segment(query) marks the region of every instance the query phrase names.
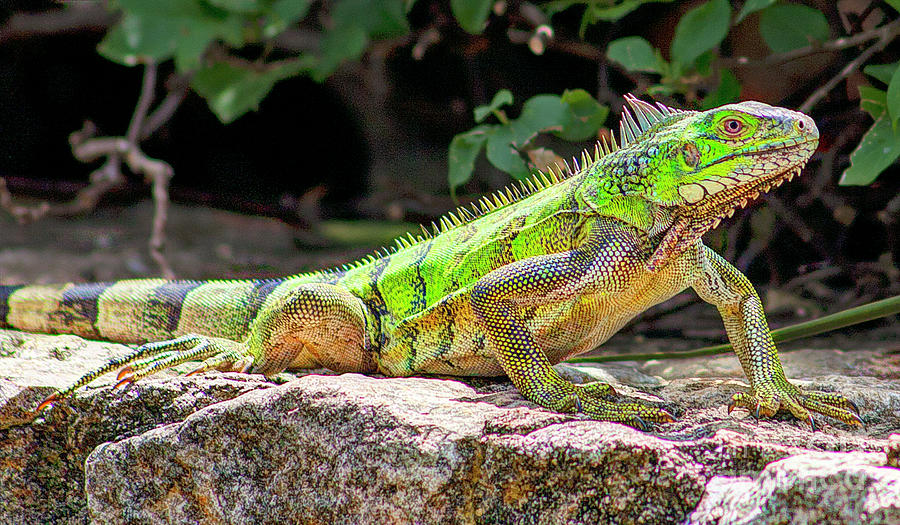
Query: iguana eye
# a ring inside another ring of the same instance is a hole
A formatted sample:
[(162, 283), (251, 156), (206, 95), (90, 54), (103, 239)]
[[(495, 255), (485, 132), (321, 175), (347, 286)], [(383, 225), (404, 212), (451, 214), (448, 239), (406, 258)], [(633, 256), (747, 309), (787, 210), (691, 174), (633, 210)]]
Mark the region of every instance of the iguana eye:
[(734, 118), (731, 118), (723, 120), (721, 125), (723, 130), (727, 135), (735, 137), (740, 135), (744, 128), (744, 123), (738, 119)]

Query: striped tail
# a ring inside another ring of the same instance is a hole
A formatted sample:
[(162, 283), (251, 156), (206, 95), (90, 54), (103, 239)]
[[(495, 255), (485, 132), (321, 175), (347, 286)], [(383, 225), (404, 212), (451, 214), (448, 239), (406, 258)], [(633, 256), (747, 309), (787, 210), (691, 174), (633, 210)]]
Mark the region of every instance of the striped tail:
[(125, 343), (142, 343), (169, 339), (189, 333), (225, 338), (239, 341), (246, 337), (251, 323), (269, 296), (283, 280), (202, 281), (149, 279), (139, 279), (101, 283), (11, 286), (0, 286), (0, 326), (41, 333), (74, 334), (89, 338)]

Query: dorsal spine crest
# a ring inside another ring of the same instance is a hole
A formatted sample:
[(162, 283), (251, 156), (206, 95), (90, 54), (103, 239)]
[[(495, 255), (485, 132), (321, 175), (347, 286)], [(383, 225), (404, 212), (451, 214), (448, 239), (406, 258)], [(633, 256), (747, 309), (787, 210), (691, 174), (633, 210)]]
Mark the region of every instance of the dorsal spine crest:
[(576, 157), (572, 159), (573, 170), (567, 160), (563, 160), (563, 166), (556, 164), (538, 172), (516, 184), (509, 185), (470, 204), (470, 208), (461, 206), (441, 217), (428, 228), (424, 225), (419, 225), (422, 233), (417, 235), (409, 233), (396, 239), (391, 246), (379, 249), (359, 260), (325, 272), (340, 270), (347, 271), (373, 262), (382, 257), (388, 256), (399, 250), (408, 248), (477, 219), (498, 209), (508, 206), (533, 194), (547, 189), (579, 173), (594, 163), (636, 141), (644, 133), (658, 123), (673, 115), (693, 112), (668, 107), (658, 102), (654, 105), (639, 99), (631, 94), (626, 94), (624, 98), (630, 107), (623, 108), (618, 143), (613, 132), (603, 136), (595, 143), (593, 157), (588, 150), (582, 151), (580, 158)]

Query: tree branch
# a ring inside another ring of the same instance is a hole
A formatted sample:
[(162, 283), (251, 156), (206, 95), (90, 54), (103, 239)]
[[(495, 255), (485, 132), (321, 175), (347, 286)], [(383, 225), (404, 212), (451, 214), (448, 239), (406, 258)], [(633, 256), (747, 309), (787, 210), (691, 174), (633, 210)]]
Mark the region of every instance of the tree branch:
[(867, 49), (841, 69), (841, 71), (813, 93), (798, 109), (802, 112), (807, 113), (823, 98), (842, 81), (850, 75), (871, 58), (876, 53), (885, 48), (900, 32), (900, 19), (899, 19), (881, 28), (886, 30), (881, 32), (878, 41)]
[(886, 25), (850, 36), (807, 46), (782, 53), (772, 54), (760, 59), (753, 59), (745, 56), (735, 57), (723, 57), (717, 61), (720, 66), (728, 68), (739, 67), (761, 67), (777, 65), (818, 53), (832, 52), (854, 47), (865, 42), (876, 39), (889, 42), (900, 33), (900, 19)]
[(155, 90), (157, 71), (157, 66), (155, 62), (151, 61), (145, 65), (141, 91), (131, 120), (126, 133), (126, 140), (132, 144), (137, 144), (147, 114), (155, 96)]
[(164, 122), (163, 117), (169, 119), (185, 94), (177, 95), (152, 115), (157, 118), (151, 123), (145, 123), (154, 98), (157, 72), (156, 64), (151, 62), (145, 65), (141, 91), (135, 110), (124, 137), (95, 137), (96, 127), (87, 121), (82, 129), (71, 134), (69, 140), (73, 156), (85, 164), (106, 157), (106, 162), (91, 174), (89, 185), (79, 191), (75, 198), (64, 204), (55, 205), (45, 202), (33, 207), (19, 206), (14, 204), (4, 181), (0, 177), (0, 208), (5, 209), (21, 222), (36, 220), (47, 215), (66, 216), (84, 212), (94, 208), (101, 197), (111, 189), (125, 183), (120, 167), (123, 161), (133, 173), (144, 175), (151, 182), (155, 210), (149, 246), (150, 254), (166, 278), (174, 278), (174, 274), (163, 253), (165, 242), (165, 227), (169, 202), (168, 189), (173, 170), (166, 162), (148, 157), (140, 148), (139, 142)]
[(72, 4), (64, 9), (55, 9), (37, 13), (19, 12), (12, 14), (0, 28), (0, 44), (10, 41), (49, 35), (72, 32), (81, 30), (104, 31), (116, 20), (117, 15), (107, 9), (102, 2), (84, 4)]

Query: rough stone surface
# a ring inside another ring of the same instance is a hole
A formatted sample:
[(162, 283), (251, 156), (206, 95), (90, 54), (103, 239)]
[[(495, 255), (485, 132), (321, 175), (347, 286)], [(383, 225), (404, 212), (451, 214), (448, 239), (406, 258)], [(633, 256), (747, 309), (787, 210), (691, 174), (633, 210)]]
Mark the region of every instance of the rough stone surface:
[(883, 467), (884, 457), (882, 453), (808, 453), (773, 462), (754, 478), (746, 477), (717, 476), (708, 481), (706, 494), (697, 509), (691, 514), (689, 522), (700, 525), (726, 523), (736, 525), (798, 523), (839, 523), (847, 525), (866, 524), (900, 524), (900, 469)]
[[(0, 429), (0, 523), (252, 523), (256, 522), (353, 523), (783, 523), (786, 515), (798, 523), (850, 523), (847, 512), (865, 513), (865, 523), (897, 523), (899, 471), (886, 466), (897, 445), (887, 437), (900, 428), (900, 385), (896, 379), (823, 375), (800, 382), (809, 388), (841, 390), (860, 404), (867, 429), (854, 429), (819, 418), (823, 430), (813, 433), (802, 423), (788, 419), (756, 422), (745, 413), (728, 415), (724, 407), (732, 392), (747, 385), (731, 377), (664, 379), (618, 364), (601, 367), (562, 367), (562, 372), (575, 380), (598, 378), (615, 383), (618, 391), (658, 404), (679, 415), (679, 420), (646, 433), (616, 424), (584, 420), (543, 410), (524, 400), (507, 381), (427, 378), (385, 378), (356, 375), (304, 375), (279, 386), (258, 376), (212, 373), (188, 378), (165, 374), (114, 392), (112, 375), (101, 379), (32, 425)], [(70, 381), (95, 364), (128, 349), (120, 345), (92, 342), (69, 336), (35, 336), (0, 329), (0, 424), (14, 423), (56, 387)]]

